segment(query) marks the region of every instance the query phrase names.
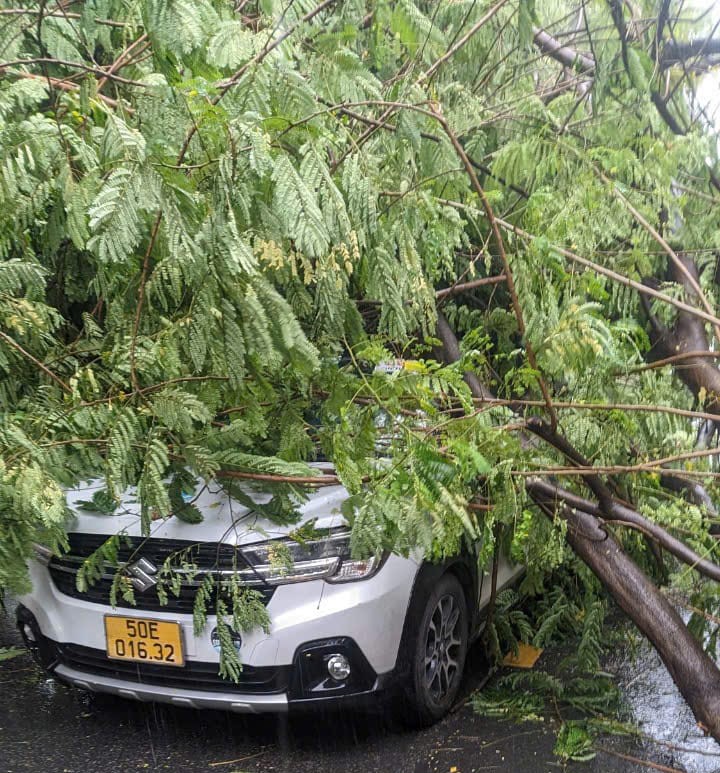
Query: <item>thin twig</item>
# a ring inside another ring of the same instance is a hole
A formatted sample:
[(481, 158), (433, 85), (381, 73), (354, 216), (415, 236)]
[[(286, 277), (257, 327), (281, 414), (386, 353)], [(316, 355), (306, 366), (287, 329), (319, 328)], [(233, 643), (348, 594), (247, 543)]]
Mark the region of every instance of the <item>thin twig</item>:
[(494, 212), (480, 183), (474, 168), (460, 142), (443, 115), (439, 106), (432, 106), (432, 113), (437, 119), (465, 167), (473, 187), (481, 202), (489, 222), (500, 256), (503, 265), (506, 281), (518, 327), (518, 332), (523, 340), (530, 365), (536, 373), (536, 377), (548, 411), (553, 429), (557, 426), (557, 417), (553, 408), (549, 390), (538, 365), (533, 346), (527, 337), (525, 324), (522, 310), (516, 290), (512, 272), (505, 248), (504, 241), (497, 222)]
[[(118, 71), (122, 67), (126, 66), (130, 63), (128, 60), (133, 51), (137, 46), (141, 45), (147, 41), (147, 32), (138, 38), (125, 49), (109, 67), (106, 74), (97, 82), (97, 90), (100, 91), (104, 86), (110, 77)], [(141, 49), (140, 54), (149, 44), (149, 43)]]
[(499, 274), (499, 275), (480, 278), (463, 283), (451, 285), (450, 287), (441, 289), (435, 292), (436, 299), (444, 298), (453, 295), (461, 293), (479, 287), (496, 284), (504, 282), (507, 278), (505, 274)]
[[(33, 9), (15, 8), (9, 9), (0, 9), (0, 16), (11, 16), (30, 15), (35, 16), (40, 12)], [(45, 17), (57, 17), (69, 19), (82, 19), (81, 13), (72, 13), (64, 11), (46, 11), (44, 14)], [(96, 24), (121, 28), (131, 26), (127, 23), (110, 19), (96, 18), (93, 20)]]
[(162, 217), (162, 210), (160, 210), (156, 217), (152, 228), (148, 245), (145, 253), (138, 291), (138, 302), (133, 327), (130, 349), (130, 375), (132, 385), (136, 393), (141, 393), (136, 371), (136, 348), (138, 335), (145, 297), (145, 288), (149, 271), (150, 258), (156, 239)]
[(226, 470), (222, 470), (215, 473), (216, 477), (223, 478), (264, 481), (266, 482), (285, 483), (301, 485), (324, 486), (337, 485), (341, 485), (341, 481), (337, 475), (329, 474), (321, 476), (290, 476), (267, 473), (257, 473)]
[(72, 394), (72, 390), (69, 385), (64, 382), (61, 378), (54, 373), (13, 339), (0, 330), (0, 338), (19, 352), (27, 359), (35, 364), (41, 370), (53, 380), (61, 386), (68, 394)]
[[(50, 82), (52, 87), (67, 92), (77, 92), (80, 88), (79, 84), (53, 77), (49, 77)], [(46, 83), (48, 79), (42, 75), (21, 71), (9, 71), (4, 75), (16, 77), (23, 79), (41, 80)], [(117, 107), (119, 102), (115, 99), (96, 92), (95, 97), (111, 107)], [(134, 109), (127, 106), (123, 109), (129, 114), (134, 114)]]
[(660, 771), (663, 773), (684, 773), (676, 768), (672, 768), (667, 766), (641, 759), (631, 755), (613, 751), (602, 746), (595, 746), (596, 750), (606, 754), (656, 770)]
[[(235, 84), (239, 82), (249, 68), (260, 63), (274, 50), (279, 46), (302, 25), (309, 21), (336, 2), (336, 0), (324, 0), (322, 2), (289, 27), (280, 35), (267, 45), (257, 54), (236, 71), (230, 78), (217, 84), (220, 91), (211, 101), (215, 106)], [(186, 154), (192, 139), (199, 128), (194, 124), (187, 133), (180, 152), (177, 163), (181, 164)]]
[[(655, 413), (665, 413), (695, 419), (715, 421), (719, 420), (717, 414), (708, 412), (685, 409), (669, 406), (650, 404), (606, 403), (590, 403), (553, 400), (553, 407), (559, 410), (565, 409), (574, 410), (623, 411)], [(515, 408), (520, 406), (535, 407), (542, 407), (546, 404), (542, 400), (520, 399), (482, 398), (473, 398), (474, 402), (491, 407), (496, 406), (506, 406)], [(480, 408), (477, 412), (484, 412), (486, 408)], [(457, 409), (458, 412), (465, 409)]]
[(267, 750), (261, 750), (259, 752), (231, 760), (214, 762), (209, 763), (209, 767), (215, 767), (227, 765), (231, 765), (261, 756), (267, 753)]
[(65, 60), (49, 57), (39, 57), (35, 58), (14, 60), (0, 63), (0, 72), (10, 67), (15, 67), (24, 65), (37, 64), (54, 65), (78, 69), (111, 79), (123, 84), (143, 88), (148, 88), (147, 84), (122, 77), (111, 73), (103, 68), (90, 66), (83, 63)]
[(720, 455), (720, 446), (707, 449), (698, 449), (631, 465), (583, 466), (547, 468), (543, 470), (513, 470), (512, 474), (520, 476), (545, 475), (578, 475), (622, 473), (632, 473), (653, 472), (665, 468), (668, 464)]
[[(627, 277), (557, 245), (550, 245), (551, 249), (563, 256), (598, 273), (606, 276), (619, 283), (637, 290), (641, 293), (665, 302), (715, 325), (720, 325), (720, 318), (641, 283)], [(528, 240), (535, 240), (536, 236), (500, 218), (496, 218), (496, 222), (504, 229), (512, 232), (519, 236)]]
[(447, 61), (471, 39), (488, 21), (494, 17), (497, 13), (509, 0), (500, 0), (496, 4), (489, 9), (470, 29), (470, 30), (453, 45), (423, 73), (419, 77), (417, 82), (422, 83), (431, 79), (440, 67)]

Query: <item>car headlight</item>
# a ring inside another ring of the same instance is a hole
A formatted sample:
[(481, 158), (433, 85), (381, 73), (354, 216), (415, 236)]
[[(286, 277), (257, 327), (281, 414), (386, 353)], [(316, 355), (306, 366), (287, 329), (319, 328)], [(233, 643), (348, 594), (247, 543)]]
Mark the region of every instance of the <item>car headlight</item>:
[(299, 542), (290, 539), (272, 540), (245, 546), (238, 546), (238, 550), (248, 568), (241, 568), (235, 573), (248, 585), (270, 584), (277, 585), (320, 579), (335, 583), (366, 579), (376, 573), (382, 564), (383, 556), (373, 556), (366, 559), (352, 559), (350, 549), (350, 533), (346, 529), (326, 537)]

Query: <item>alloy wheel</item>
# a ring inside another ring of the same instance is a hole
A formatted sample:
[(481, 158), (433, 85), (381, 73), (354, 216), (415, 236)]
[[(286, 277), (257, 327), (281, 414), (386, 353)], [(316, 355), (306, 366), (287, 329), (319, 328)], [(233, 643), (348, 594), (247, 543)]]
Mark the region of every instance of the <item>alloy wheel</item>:
[(459, 671), (459, 658), (461, 650), (461, 613), (454, 595), (446, 594), (439, 599), (428, 626), (425, 647), (425, 685), (431, 697), (436, 703), (440, 703), (448, 694), (453, 686)]

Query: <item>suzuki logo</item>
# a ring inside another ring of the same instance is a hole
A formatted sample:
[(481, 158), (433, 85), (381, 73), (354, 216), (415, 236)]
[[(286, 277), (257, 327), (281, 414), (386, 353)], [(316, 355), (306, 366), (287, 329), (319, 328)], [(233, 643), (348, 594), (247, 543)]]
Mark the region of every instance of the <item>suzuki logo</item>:
[(152, 562), (145, 558), (140, 558), (139, 560), (125, 567), (126, 574), (130, 576), (133, 587), (140, 592), (144, 592), (157, 584), (156, 576), (158, 569)]

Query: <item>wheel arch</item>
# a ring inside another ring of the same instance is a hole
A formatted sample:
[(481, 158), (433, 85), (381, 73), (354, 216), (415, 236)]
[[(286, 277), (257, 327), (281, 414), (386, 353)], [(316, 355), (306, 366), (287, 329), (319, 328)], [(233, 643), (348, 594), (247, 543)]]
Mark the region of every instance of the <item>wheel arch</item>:
[(468, 617), (468, 631), (470, 642), (475, 636), (479, 622), (479, 611), (477, 607), (479, 577), (476, 562), (468, 555), (460, 554), (440, 563), (423, 562), (415, 577), (405, 618), (396, 666), (396, 670), (400, 675), (406, 673), (409, 667), (408, 650), (412, 638), (415, 634), (424, 610), (427, 597), (434, 585), (446, 574), (452, 574), (459, 582), (465, 595)]
[(473, 638), (478, 624), (478, 611), (477, 607), (478, 591), (478, 576), (477, 567), (470, 565), (469, 561), (458, 557), (454, 562), (448, 565), (443, 574), (453, 574), (459, 582), (464, 592), (468, 619), (468, 630), (470, 641)]

